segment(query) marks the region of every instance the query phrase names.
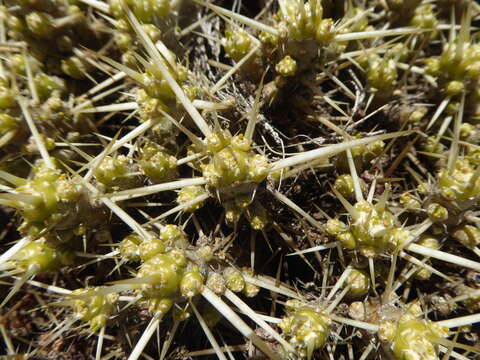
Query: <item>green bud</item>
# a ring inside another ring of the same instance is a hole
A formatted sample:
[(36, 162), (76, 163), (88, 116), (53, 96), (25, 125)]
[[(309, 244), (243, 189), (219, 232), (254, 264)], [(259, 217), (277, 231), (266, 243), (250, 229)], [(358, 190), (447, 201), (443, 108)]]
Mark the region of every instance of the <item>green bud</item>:
[(396, 323), (392, 321), (386, 321), (381, 324), (379, 334), (380, 338), (392, 344), (393, 353), (396, 359), (418, 359), (433, 360), (438, 358), (437, 348), (436, 345), (441, 339), (448, 336), (448, 329), (442, 327), (429, 320), (418, 319), (411, 315), (407, 314), (402, 316)]
[(334, 24), (333, 19), (329, 18), (325, 19), (322, 19), (318, 25), (316, 31), (315, 37), (318, 43), (324, 46), (328, 46), (330, 43), (334, 41), (335, 33)]
[[(243, 290), (243, 294), (247, 297), (251, 298), (257, 296), (261, 288), (254, 284), (245, 281), (245, 285)], [(243, 268), (243, 273), (249, 276), (253, 277), (254, 275), (253, 271), (249, 268)]]
[(334, 184), (334, 188), (339, 192), (346, 198), (351, 198), (355, 195), (355, 191), (354, 182), (352, 176), (348, 174), (344, 174), (346, 175), (341, 175), (337, 177)]
[(442, 144), (437, 136), (428, 136), (423, 146), (423, 147), (426, 152), (434, 153), (435, 154), (439, 154), (443, 153), (446, 149), (444, 145)]
[(337, 235), (337, 239), (343, 244), (341, 245), (347, 249), (354, 249), (357, 247), (357, 243), (353, 235), (350, 231), (346, 231)]
[(227, 146), (231, 143), (231, 134), (226, 131), (221, 130), (214, 132), (206, 137), (204, 141), (205, 145), (206, 146), (208, 151), (212, 153), (216, 153), (218, 152)]
[(288, 316), (283, 318), (279, 324), (279, 326), (288, 338), (290, 343), (298, 349), (300, 356), (311, 356), (312, 351), (323, 347), (329, 334), (329, 329), (331, 321), (327, 314), (321, 311), (316, 311), (308, 307), (301, 307)]
[(160, 238), (166, 245), (168, 247), (179, 249), (185, 249), (188, 244), (187, 236), (186, 235), (182, 228), (176, 225), (168, 224), (161, 227), (160, 234)]
[(462, 123), (460, 127), (460, 139), (467, 141), (472, 140), (473, 143), (478, 137), (479, 131), (477, 127), (469, 123)]
[(146, 239), (141, 242), (138, 248), (139, 255), (142, 261), (146, 261), (159, 254), (164, 253), (166, 249), (165, 245), (161, 239), (155, 238), (149, 238), (151, 239)]
[(147, 35), (154, 43), (160, 40), (162, 34), (159, 28), (152, 24), (143, 24), (142, 27), (143, 29)]
[(11, 131), (16, 131), (18, 128), (20, 123), (18, 119), (11, 116), (5, 113), (1, 113), (0, 116), (0, 136), (2, 136), (6, 134)]
[(141, 291), (143, 296), (147, 298), (169, 298), (177, 292), (182, 276), (182, 268), (178, 264), (177, 255), (173, 256), (171, 252), (164, 254), (157, 254), (146, 261), (142, 264), (136, 278), (146, 278), (145, 284), (142, 284)]
[(394, 60), (387, 57), (381, 58), (377, 55), (372, 55), (369, 59), (367, 71), (367, 79), (370, 86), (374, 89), (378, 91), (389, 91), (393, 89), (396, 84), (398, 75), (396, 65)]
[(133, 41), (132, 36), (128, 33), (119, 31), (114, 33), (114, 39), (115, 43), (120, 51), (125, 52), (130, 49), (133, 45)]
[(200, 272), (196, 271), (187, 272), (183, 277), (180, 283), (180, 291), (183, 296), (190, 298), (199, 294), (203, 290), (204, 279)]
[(249, 35), (245, 31), (241, 30), (233, 30), (227, 29), (225, 32), (225, 37), (221, 41), (227, 55), (234, 60), (237, 61), (241, 60), (251, 49), (251, 40)]
[(0, 86), (0, 109), (6, 109), (15, 107), (17, 104), (15, 98), (15, 94), (13, 90), (2, 86), (1, 88)]
[(255, 230), (262, 230), (268, 225), (270, 221), (267, 213), (265, 209), (257, 202), (253, 204), (253, 205), (249, 210), (248, 214), (248, 218), (250, 222), (251, 227)]
[(225, 292), (226, 288), (226, 281), (223, 276), (217, 273), (210, 272), (208, 275), (206, 283), (206, 286), (215, 293), (219, 295), (221, 295)]
[[(434, 237), (430, 235), (422, 235), (417, 243), (422, 246), (433, 249), (438, 249), (440, 246), (438, 240)], [(422, 267), (415, 273), (415, 278), (422, 281), (426, 281), (427, 280), (431, 277), (432, 271), (426, 268)], [(426, 264), (431, 265), (430, 261), (428, 259), (426, 263)]]
[(242, 209), (237, 205), (234, 202), (230, 201), (231, 202), (227, 202), (224, 204), (225, 212), (225, 219), (228, 224), (234, 224), (238, 222), (240, 218), (242, 213)]
[(53, 93), (55, 91), (59, 93), (63, 93), (66, 89), (65, 82), (60, 78), (53, 76), (49, 76), (43, 73), (40, 73), (35, 76), (34, 80), (37, 91), (41, 101), (44, 101), (50, 97)]
[(168, 313), (173, 306), (174, 304), (172, 299), (168, 298), (167, 298), (151, 297), (153, 298), (149, 298), (149, 311), (152, 313), (159, 313), (164, 314)]
[[(12, 15), (9, 14), (9, 15), (5, 17), (6, 23), (9, 29), (16, 35), (15, 33), (22, 34), (25, 30), (25, 25), (24, 21), (20, 18), (16, 16)], [(15, 35), (14, 38), (18, 38)]]
[(138, 162), (143, 172), (155, 182), (160, 182), (175, 178), (177, 171), (177, 160), (174, 156), (170, 155), (166, 152), (166, 149), (159, 145), (152, 143), (150, 143), (143, 148)]
[(116, 157), (106, 156), (103, 160), (94, 171), (94, 175), (98, 182), (103, 184), (108, 187), (117, 187), (121, 188), (128, 187), (134, 184), (134, 180), (129, 174), (131, 171), (131, 161), (125, 156), (121, 155)]
[(450, 96), (455, 96), (461, 94), (465, 89), (465, 88), (464, 84), (460, 81), (459, 81), (453, 80), (455, 81), (450, 81), (446, 86), (446, 90), (445, 88), (446, 93)]
[[(206, 193), (204, 188), (201, 186), (188, 186), (183, 188), (178, 192), (177, 201), (178, 204), (183, 204), (196, 198), (197, 197), (202, 195)], [(189, 212), (193, 212), (197, 210), (204, 205), (204, 201), (201, 201), (187, 207), (183, 211)]]
[(72, 292), (73, 295), (79, 295), (86, 296), (74, 301), (73, 307), (75, 315), (82, 320), (90, 323), (90, 329), (92, 332), (96, 332), (105, 327), (107, 319), (111, 316), (115, 309), (115, 305), (118, 299), (118, 295), (113, 293), (106, 295), (94, 295), (92, 294), (102, 289), (102, 287), (95, 287), (97, 288), (85, 289), (79, 289)]
[(448, 218), (448, 210), (444, 207), (437, 203), (432, 203), (428, 205), (427, 210), (428, 215), (430, 219), (434, 222), (443, 222), (447, 220)]
[(469, 248), (474, 248), (480, 244), (480, 229), (472, 225), (467, 224), (459, 226), (455, 229), (452, 235), (453, 238), (465, 246)]
[(26, 15), (25, 19), (28, 29), (35, 35), (42, 38), (49, 38), (54, 36), (54, 27), (51, 16), (46, 13), (34, 11)]
[(56, 44), (59, 51), (61, 52), (68, 53), (72, 51), (74, 46), (74, 44), (72, 38), (68, 36), (64, 35), (62, 36), (61, 36), (56, 40)]
[(352, 298), (358, 298), (367, 294), (370, 288), (370, 281), (369, 277), (367, 273), (361, 270), (354, 269), (347, 278), (346, 283), (349, 287), (348, 296)]
[(325, 229), (328, 234), (334, 236), (338, 235), (348, 230), (348, 226), (340, 220), (331, 218), (333, 219), (328, 220), (325, 226)]
[(56, 184), (57, 195), (60, 200), (67, 202), (74, 203), (78, 201), (81, 194), (82, 190), (80, 183), (74, 180), (64, 178), (60, 178)]
[(59, 252), (45, 243), (45, 239), (40, 239), (29, 243), (20, 249), (17, 253), (14, 258), (19, 267), (25, 270), (34, 269), (36, 273), (42, 273), (48, 271), (57, 269), (60, 264)]
[[(433, 5), (424, 5), (419, 7), (415, 9), (414, 15), (410, 23), (413, 27), (428, 29), (436, 29), (438, 24), (438, 20), (435, 14), (435, 10)], [(436, 32), (432, 32), (430, 36), (432, 38), (436, 36)]]
[(267, 158), (264, 156), (259, 154), (251, 155), (250, 153), (249, 164), (249, 170), (248, 177), (252, 182), (259, 183), (265, 180), (270, 170), (270, 165)]
[(297, 65), (296, 61), (289, 56), (287, 54), (281, 61), (276, 64), (275, 69), (279, 74), (285, 77), (295, 75), (295, 74), (297, 70)]
[(420, 122), (425, 116), (428, 110), (426, 109), (428, 108), (420, 108), (416, 110), (415, 110), (410, 114), (408, 119), (409, 121), (410, 122), (416, 124)]
[(413, 194), (406, 192), (401, 194), (399, 198), (400, 202), (405, 209), (410, 210), (417, 211), (421, 209), (421, 203)]
[(120, 243), (118, 249), (122, 257), (126, 258), (129, 261), (140, 261), (140, 251), (139, 247), (142, 242), (142, 238), (138, 234), (132, 233), (124, 238)]
[(238, 292), (243, 291), (243, 290), (245, 286), (245, 282), (243, 276), (241, 272), (232, 267), (227, 267), (223, 272), (223, 277), (225, 281), (225, 284), (227, 288), (234, 292)]
[(87, 64), (83, 62), (78, 56), (73, 56), (69, 58), (62, 60), (61, 64), (61, 68), (64, 73), (69, 76), (75, 79), (79, 80), (85, 78), (85, 77), (89, 70)]

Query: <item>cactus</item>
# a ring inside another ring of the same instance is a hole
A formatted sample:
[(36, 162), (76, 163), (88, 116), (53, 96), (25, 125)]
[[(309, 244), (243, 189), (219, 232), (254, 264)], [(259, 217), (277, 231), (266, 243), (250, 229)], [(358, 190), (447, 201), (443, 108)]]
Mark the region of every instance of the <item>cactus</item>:
[(0, 302), (0, 357), (15, 358), (175, 359), (196, 357), (290, 359), (474, 359), (479, 356), (478, 329), (480, 321), (480, 81), (479, 6), (473, 1), (430, 0), (341, 1), (321, 0), (277, 0), (272, 2), (184, 0), (5, 0), (0, 7), (0, 288), (5, 295)]

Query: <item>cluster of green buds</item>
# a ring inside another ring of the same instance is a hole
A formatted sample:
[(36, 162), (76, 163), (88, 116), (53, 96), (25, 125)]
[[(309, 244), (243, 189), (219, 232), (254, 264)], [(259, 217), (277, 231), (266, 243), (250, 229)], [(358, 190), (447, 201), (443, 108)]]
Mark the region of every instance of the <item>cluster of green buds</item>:
[(221, 41), (222, 46), (223, 46), (228, 57), (229, 57), (235, 61), (239, 61), (251, 50), (252, 46), (252, 41), (250, 36), (245, 30), (241, 29), (226, 29), (224, 36)]
[(474, 159), (467, 157), (459, 157), (455, 163), (452, 171), (445, 169), (440, 170), (438, 174), (438, 192), (445, 200), (452, 201), (459, 203), (462, 201), (477, 201), (480, 197), (480, 185), (479, 166)]
[(139, 293), (147, 300), (150, 312), (156, 312), (167, 313), (173, 305), (176, 298), (182, 288), (182, 295), (191, 297), (201, 291), (203, 284), (203, 277), (196, 267), (192, 267), (187, 270), (188, 261), (183, 252), (178, 250), (173, 250), (163, 253), (160, 252), (144, 261), (136, 277), (144, 282)]
[(251, 148), (251, 142), (241, 134), (233, 136), (227, 131), (217, 131), (205, 139), (205, 145), (210, 156), (210, 160), (208, 164), (202, 164), (203, 175), (206, 179), (208, 184), (213, 187), (221, 187), (241, 183), (259, 183), (265, 180), (269, 172), (270, 167), (268, 160), (265, 156), (254, 153)]
[[(35, 121), (40, 133), (49, 135), (44, 139), (48, 150), (52, 150), (55, 146), (54, 138), (61, 137), (71, 141), (73, 136), (82, 134), (92, 129), (87, 125), (90, 114), (82, 114), (74, 115), (71, 110), (72, 103), (63, 99), (67, 91), (66, 81), (57, 76), (47, 74), (48, 70), (37, 60), (31, 56), (20, 54), (13, 54), (8, 57), (7, 66), (4, 72), (16, 80), (12, 82), (0, 77), (0, 148), (8, 144), (11, 150), (15, 149), (28, 153), (38, 152), (35, 146), (26, 145), (28, 133), (27, 124), (21, 120), (21, 110), (17, 102), (19, 98), (18, 94), (22, 94), (28, 89), (35, 88), (35, 95), (32, 102), (36, 105), (29, 108), (28, 112)], [(29, 76), (27, 76), (27, 67), (29, 67)]]
[(17, 186), (15, 194), (1, 194), (1, 202), (6, 205), (13, 207), (20, 211), (23, 221), (20, 227), (20, 231), (26, 231), (30, 236), (35, 237), (45, 233), (49, 229), (54, 229), (59, 230), (73, 228), (78, 225), (79, 220), (77, 217), (79, 213), (89, 207), (88, 201), (83, 194), (82, 188), (79, 182), (73, 179), (68, 178), (61, 170), (49, 167), (43, 161), (33, 168), (33, 175), (32, 179), (25, 179), (16, 177), (12, 175), (5, 177)]
[(329, 45), (333, 41), (335, 34), (334, 21), (330, 18), (323, 18), (323, 9), (321, 0), (309, 0), (305, 2), (302, 0), (279, 0), (280, 10), (277, 17), (278, 22), (276, 25), (279, 30), (282, 31), (287, 38), (298, 40), (316, 40), (320, 45), (325, 46)]
[[(195, 199), (200, 196), (206, 194), (204, 187), (200, 186), (195, 186), (187, 186), (183, 188), (178, 192), (177, 197), (177, 202), (179, 205), (184, 204)], [(194, 212), (203, 206), (204, 201), (199, 201), (185, 208), (184, 211), (189, 212)]]
[[(60, 6), (58, 2), (50, 1), (46, 1), (41, 5), (39, 0), (38, 1), (25, 2), (17, 3), (18, 8), (13, 10), (1, 9), (7, 15), (7, 26), (10, 36), (16, 39), (23, 39), (31, 37), (43, 40), (47, 39), (52, 40), (71, 30), (66, 25), (72, 25), (84, 21), (83, 14), (78, 6), (66, 2)], [(72, 19), (64, 18), (68, 16), (72, 17)], [(59, 47), (58, 50), (64, 50)]]
[(320, 349), (324, 346), (329, 334), (329, 329), (331, 322), (330, 317), (323, 311), (309, 305), (289, 300), (286, 304), (286, 308), (287, 316), (282, 319), (279, 326), (292, 345), (296, 348), (298, 355), (310, 359), (315, 350)]
[(40, 238), (40, 239), (32, 241), (21, 248), (12, 258), (12, 263), (17, 269), (21, 269), (23, 273), (28, 273), (34, 275), (50, 271), (58, 270), (58, 268), (65, 265), (69, 265), (72, 263), (74, 255), (71, 251), (58, 249), (49, 245), (45, 238)]
[(154, 121), (154, 125), (151, 130), (155, 136), (155, 140), (160, 143), (165, 145), (170, 142), (172, 142), (172, 138), (178, 133), (178, 129), (173, 124), (173, 123), (166, 118), (163, 113), (167, 111), (168, 107), (163, 99), (156, 98), (149, 96), (145, 90), (141, 88), (139, 88), (136, 93), (136, 101), (139, 106), (139, 119), (141, 122), (150, 121)]
[[(168, 83), (164, 78), (157, 66), (150, 63), (145, 65), (147, 70), (136, 78), (145, 92), (137, 91), (137, 103), (141, 104), (140, 113), (141, 117), (145, 120), (158, 117), (161, 113), (160, 110), (166, 111), (168, 107), (176, 104), (178, 100), (175, 94)], [(196, 97), (198, 91), (197, 87), (189, 85), (189, 79), (191, 82), (193, 74), (184, 66), (175, 62), (176, 58), (174, 53), (168, 51), (169, 62), (161, 58), (160, 60), (171, 75), (180, 86), (188, 98), (192, 99)]]
[(115, 311), (115, 305), (118, 299), (118, 295), (114, 293), (110, 293), (105, 295), (94, 294), (104, 289), (103, 287), (93, 287), (95, 288), (83, 289), (78, 289), (72, 292), (72, 295), (79, 298), (74, 300), (72, 304), (74, 315), (81, 320), (89, 323), (91, 332), (96, 332), (105, 327), (108, 319)]
[(155, 20), (169, 15), (172, 10), (172, 0), (148, 0), (144, 1), (126, 0), (125, 1), (119, 0), (109, 0), (110, 10), (111, 14), (117, 19), (126, 19), (126, 14), (124, 9), (124, 5), (131, 9), (136, 18), (143, 23), (154, 23)]
[[(346, 198), (349, 199), (353, 199), (355, 195), (355, 191), (353, 177), (349, 174), (342, 174), (344, 175), (339, 175), (336, 179), (334, 183), (334, 189), (335, 189), (342, 195)], [(365, 185), (362, 180), (361, 185)]]
[(242, 215), (242, 214), (246, 216), (252, 228), (256, 230), (263, 230), (270, 222), (270, 217), (265, 209), (258, 200), (252, 200), (252, 193), (245, 193), (243, 194), (237, 194), (233, 200), (226, 201), (223, 205), (225, 210), (225, 219), (228, 224), (234, 224), (238, 222)]
[(348, 289), (347, 295), (349, 298), (356, 299), (361, 297), (365, 295), (369, 292), (370, 288), (370, 279), (368, 275), (365, 271), (357, 269), (353, 269), (347, 278), (346, 282)]
[(440, 141), (439, 137), (437, 136), (430, 136), (425, 139), (423, 146), (424, 151), (435, 154), (440, 154), (444, 152), (445, 152), (446, 148)]
[[(161, 228), (159, 236), (143, 240), (134, 234), (128, 236), (120, 243), (119, 250), (121, 255), (130, 261), (141, 261), (141, 265), (135, 279), (122, 281), (126, 283), (132, 283), (138, 292), (147, 303), (151, 312), (160, 312), (165, 313), (169, 311), (175, 302), (182, 298), (190, 298), (198, 294), (202, 291), (205, 281), (199, 265), (188, 256), (186, 248), (188, 244), (186, 236), (182, 229), (175, 225), (166, 225)], [(207, 260), (198, 253), (195, 258)]]
[(98, 183), (102, 184), (107, 189), (112, 189), (116, 190), (129, 188), (135, 186), (138, 182), (138, 177), (136, 173), (137, 167), (133, 160), (123, 155), (119, 155), (117, 156), (106, 156), (96, 168), (93, 173)]
[(361, 62), (366, 71), (366, 77), (367, 83), (371, 91), (377, 94), (377, 97), (387, 98), (391, 96), (397, 83), (398, 73), (396, 65), (396, 60), (389, 53), (382, 57), (377, 54), (371, 54), (366, 59)]
[(394, 215), (382, 205), (378, 204), (374, 205), (366, 201), (359, 201), (349, 211), (351, 218), (351, 222), (350, 226), (337, 219), (329, 219), (325, 228), (328, 234), (334, 237), (341, 242), (344, 247), (348, 249), (357, 250), (363, 255), (367, 257), (376, 257), (380, 255), (394, 251), (411, 236), (409, 231), (397, 225)]
[(182, 229), (175, 225), (168, 224), (163, 226), (162, 226), (158, 237), (151, 236), (153, 237), (148, 240), (144, 240), (137, 234), (133, 233), (125, 237), (119, 244), (119, 251), (122, 257), (128, 261), (136, 261), (145, 260), (158, 252), (163, 253), (168, 249), (185, 249), (187, 245), (187, 239), (185, 234)]
[(157, 144), (150, 142), (141, 149), (138, 161), (139, 166), (143, 173), (155, 182), (163, 182), (174, 178), (177, 174), (177, 159), (173, 156), (169, 154), (165, 148)]
[(88, 22), (84, 12), (76, 1), (36, 1), (12, 2), (15, 6), (0, 9), (5, 17), (8, 34), (13, 39), (25, 41), (29, 44), (35, 57), (45, 62), (50, 69), (61, 69), (63, 73), (76, 79), (84, 78), (87, 71), (88, 64), (73, 54), (73, 50), (83, 45), (94, 49), (108, 39), (104, 36), (98, 34)]
[(476, 85), (480, 78), (480, 45), (467, 42), (461, 43), (451, 43), (447, 44), (442, 53), (439, 57), (433, 57), (426, 59), (426, 72), (430, 75), (437, 77), (440, 81), (442, 87), (448, 96), (455, 96), (459, 95), (469, 88), (473, 89)]
[(249, 276), (253, 276), (253, 271), (247, 267), (241, 271), (233, 267), (226, 267), (223, 272), (223, 281), (226, 288), (234, 292), (242, 292), (247, 297), (255, 297), (258, 293), (260, 289), (259, 287), (249, 282), (245, 281), (244, 274)]
[(448, 336), (448, 329), (441, 326), (429, 320), (421, 318), (423, 312), (418, 304), (411, 304), (408, 308), (405, 314), (401, 315), (397, 320), (388, 320), (381, 323), (378, 333), (379, 339), (384, 342), (391, 344), (391, 347), (396, 360), (412, 360), (417, 359), (434, 360), (439, 358), (437, 345), (440, 340)]
[[(437, 250), (440, 248), (440, 244), (436, 237), (433, 236), (428, 234), (422, 234), (417, 242), (417, 244), (429, 249)], [(415, 278), (419, 280), (423, 280), (424, 281), (429, 279), (432, 273), (430, 269), (424, 267), (420, 269), (415, 273)], [(430, 260), (426, 260), (425, 264), (430, 265), (431, 267), (431, 262)]]
[[(415, 9), (414, 14), (410, 22), (410, 25), (416, 27), (416, 28), (429, 29), (433, 30), (437, 28), (438, 24), (438, 20), (435, 13), (435, 6), (431, 4), (427, 4), (419, 6)], [(432, 39), (436, 37), (437, 33), (436, 31), (432, 31), (429, 36)]]
[[(137, 52), (139, 44), (134, 32), (127, 19), (120, 19), (115, 24), (116, 31), (113, 38), (117, 47), (122, 53), (121, 59), (124, 64), (131, 67), (136, 67), (136, 61), (135, 52)], [(151, 41), (155, 43), (161, 39), (162, 35), (162, 31), (155, 25), (148, 23), (143, 23), (141, 26), (146, 36), (150, 38)]]

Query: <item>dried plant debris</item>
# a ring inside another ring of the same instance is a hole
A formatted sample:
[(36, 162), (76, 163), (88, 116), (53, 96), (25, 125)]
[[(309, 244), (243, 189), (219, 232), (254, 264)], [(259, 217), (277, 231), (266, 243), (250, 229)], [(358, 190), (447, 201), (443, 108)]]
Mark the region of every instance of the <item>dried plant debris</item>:
[(142, 0), (4, 0), (0, 5), (0, 289), (0, 358), (11, 359), (291, 359), (392, 360), (480, 359), (480, 6), (474, 0)]

